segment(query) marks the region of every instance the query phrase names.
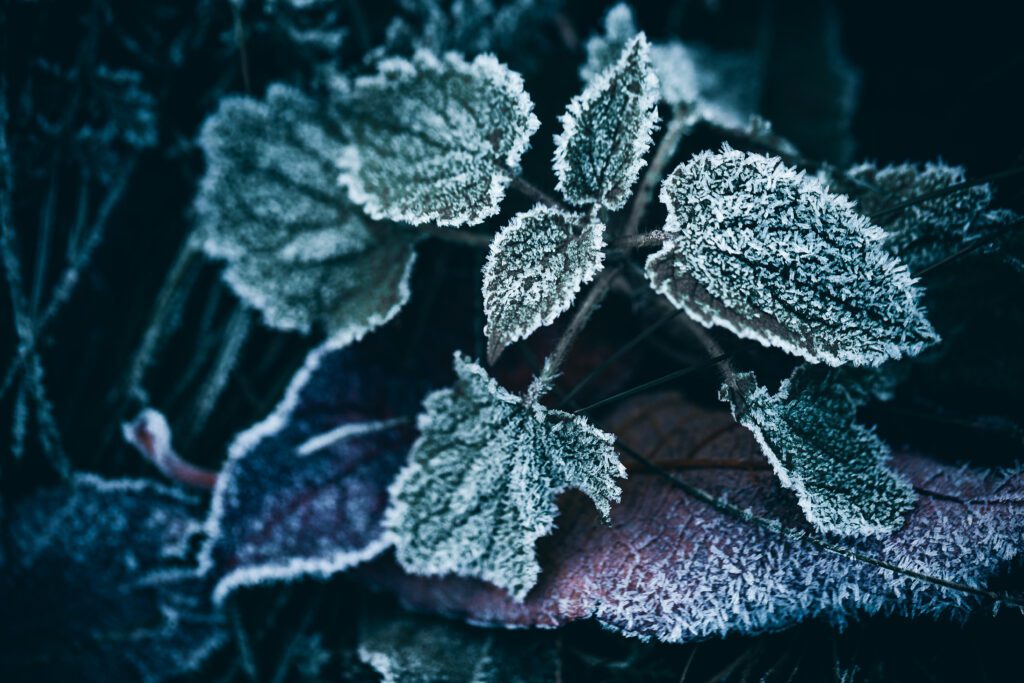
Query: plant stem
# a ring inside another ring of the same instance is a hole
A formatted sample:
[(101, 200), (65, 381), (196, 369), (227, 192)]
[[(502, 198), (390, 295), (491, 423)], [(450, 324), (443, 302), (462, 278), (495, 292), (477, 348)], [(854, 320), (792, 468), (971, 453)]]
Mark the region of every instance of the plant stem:
[(674, 108), (665, 133), (660, 140), (650, 163), (634, 198), (628, 219), (623, 230), (623, 236), (628, 237), (636, 234), (657, 186), (661, 181), (666, 167), (672, 159), (683, 136), (692, 127), (689, 111), (684, 107), (678, 106)]
[(529, 198), (552, 207), (559, 208), (565, 210), (566, 207), (559, 201), (535, 185), (531, 183), (521, 176), (516, 176), (511, 183), (511, 188), (517, 191), (521, 194)]
[(727, 354), (709, 332), (699, 324), (687, 317), (684, 322), (691, 333), (704, 348), (712, 360), (721, 358), (721, 361), (716, 363), (723, 381), (728, 384), (731, 390), (738, 393), (738, 388), (735, 371), (731, 363), (731, 354)]
[(490, 244), (492, 240), (492, 236), (487, 234), (475, 233), (454, 228), (446, 228), (430, 225), (425, 225), (415, 229), (429, 235), (442, 241), (457, 245), (478, 248), (487, 248)]
[(575, 314), (553, 350), (547, 358), (540, 376), (533, 382), (528, 390), (528, 399), (536, 400), (544, 393), (550, 380), (557, 375), (573, 343), (611, 289), (611, 285), (621, 270), (618, 266), (603, 271), (592, 284), (586, 296), (576, 310)]
[(658, 230), (642, 233), (622, 236), (610, 242), (609, 247), (616, 249), (641, 249), (647, 247), (660, 247), (665, 240), (668, 239), (668, 233)]

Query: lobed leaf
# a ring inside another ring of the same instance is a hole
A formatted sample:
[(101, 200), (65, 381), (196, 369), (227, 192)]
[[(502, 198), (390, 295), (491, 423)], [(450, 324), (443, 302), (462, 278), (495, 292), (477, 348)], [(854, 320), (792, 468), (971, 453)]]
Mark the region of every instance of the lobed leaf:
[(552, 207), (538, 205), (528, 211), (516, 214), (491, 243), (488, 257), (483, 270), (483, 308), (487, 320), (484, 332), (488, 339), (487, 359), (492, 365), (506, 347), (529, 336), (538, 328), (549, 325), (560, 315), (570, 308), (581, 286), (591, 281), (603, 267), (604, 225), (591, 216), (563, 211)]
[(652, 135), (657, 123), (658, 80), (651, 67), (649, 44), (641, 33), (627, 42), (614, 66), (604, 71), (569, 103), (566, 113), (560, 118), (564, 129), (555, 139), (554, 169), (558, 180), (557, 187), (569, 203), (576, 205), (598, 204), (610, 210), (621, 209), (629, 199), (630, 191), (645, 163), (644, 158), (652, 143)]
[(198, 574), (188, 558), (189, 545), (199, 528), (193, 515), (196, 502), (171, 489), (140, 480), (106, 480), (90, 475), (77, 475), (69, 488), (48, 489), (17, 504), (6, 524), (10, 545), (0, 573), (0, 676), (3, 680), (160, 681), (193, 672), (214, 649), (227, 641), (223, 623), (209, 601), (209, 585)]
[[(490, 625), (553, 628), (587, 618), (626, 635), (677, 642), (775, 631), (817, 618), (841, 626), (860, 616), (877, 614), (958, 619), (993, 609), (988, 600), (825, 550), (809, 541), (810, 536), (788, 537), (712, 507), (639, 465), (624, 484), (614, 526), (607, 527), (589, 513), (587, 501), (571, 495), (565, 498), (558, 530), (537, 545), (542, 574), (534, 590), (520, 603), (488, 583), (456, 577), (434, 578), (408, 575), (384, 557), (355, 571), (362, 581), (394, 592), (408, 607)], [(1024, 475), (1019, 469), (1009, 472), (967, 469), (903, 450), (893, 456), (892, 467), (922, 491), (904, 527), (887, 537), (842, 541), (841, 546), (912, 571), (972, 586), (986, 586), (1014, 566), (1024, 544), (1024, 519), (1018, 512), (1024, 493)], [(708, 411), (688, 403), (676, 393), (643, 396), (626, 403), (602, 426), (678, 479), (736, 507), (778, 521), (780, 527), (811, 533), (791, 493), (779, 487), (755, 440), (724, 411)]]
[[(736, 386), (723, 385), (719, 398), (729, 401), (735, 418), (753, 434), (784, 488), (793, 490), (807, 520), (821, 532), (849, 536), (881, 536), (899, 530), (917, 498), (909, 481), (889, 469), (890, 449), (873, 430), (855, 422), (857, 403), (845, 387), (832, 381), (829, 372), (805, 365), (798, 367), (773, 396), (748, 372), (736, 377)], [(859, 385), (854, 391), (864, 391)]]
[(502, 388), (479, 366), (457, 353), (453, 362), (457, 379), (452, 387), (429, 394), (417, 423), (421, 434), (410, 452), (408, 462), (390, 488), (391, 503), (384, 522), (394, 537), (398, 561), (410, 572), (427, 575), (453, 574), (481, 578), (507, 590), (516, 600), (522, 600), (536, 583), (540, 572), (534, 547), (537, 540), (551, 533), (558, 510), (554, 497), (570, 488), (585, 492), (606, 521), (620, 491), (614, 480), (626, 474), (612, 447), (613, 438), (577, 416), (528, 402)]
[(392, 58), (379, 62), (377, 75), (359, 78), (346, 101), (346, 128), (351, 140), (340, 155), (341, 183), (347, 187), (348, 197), (374, 219), (399, 221), (416, 225), (430, 222), (453, 227), (477, 224), (497, 213), (507, 187), (518, 172), (520, 160), (539, 124), (521, 77), (489, 55), (482, 55), (469, 62), (453, 52), (440, 58), (420, 49), (411, 60)]
[(846, 197), (830, 193), (821, 182), (785, 166), (780, 159), (733, 150), (726, 144), (719, 153), (703, 152), (677, 167), (663, 183), (660, 198), (669, 210), (665, 230), (669, 235), (661, 250), (647, 258), (646, 273), (653, 288), (703, 326), (723, 326), (739, 336), (782, 349), (813, 363), (871, 365), (916, 354), (939, 339), (919, 302), (920, 292), (905, 265), (884, 250), (884, 231), (856, 212)]
[(223, 280), (248, 304), (259, 310), (269, 327), (307, 332), (318, 326), (327, 332), (332, 346), (342, 347), (392, 319), (409, 298), (408, 282), (414, 260), (415, 234), (401, 228), (370, 223), (349, 205), (337, 187), (336, 159), (343, 150), (335, 101), (324, 107), (295, 89), (274, 84), (263, 101), (240, 97), (226, 98), (204, 125), (200, 139), (209, 165), (196, 202), (201, 244), (207, 255), (227, 261)]

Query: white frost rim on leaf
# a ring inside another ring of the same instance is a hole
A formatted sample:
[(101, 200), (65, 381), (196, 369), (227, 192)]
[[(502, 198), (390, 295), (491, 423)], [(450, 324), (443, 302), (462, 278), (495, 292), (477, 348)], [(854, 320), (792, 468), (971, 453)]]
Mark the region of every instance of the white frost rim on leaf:
[(519, 169), (519, 162), (529, 147), (530, 138), (540, 128), (540, 121), (533, 112), (533, 103), (525, 88), (525, 82), (521, 75), (505, 66), (492, 54), (480, 54), (468, 63), (459, 53), (449, 52), (440, 59), (428, 50), (419, 48), (410, 60), (394, 57), (381, 60), (378, 64), (378, 74), (357, 77), (353, 89), (387, 87), (416, 76), (420, 70), (439, 74), (447, 67), (461, 75), (473, 77), (481, 76), (490, 84), (515, 98), (517, 114), (526, 119), (526, 128), (515, 139), (505, 158), (506, 169), (495, 168), (490, 181), (488, 206), (455, 218), (444, 219), (438, 211), (428, 213), (398, 210), (383, 206), (374, 194), (368, 192), (358, 176), (362, 162), (358, 146), (349, 144), (342, 149), (337, 164), (339, 171), (338, 184), (346, 189), (350, 201), (361, 207), (367, 215), (376, 220), (387, 220), (415, 225), (430, 223), (446, 227), (458, 227), (477, 224), (499, 213), (506, 189)]
[[(224, 515), (224, 501), (232, 470), (260, 441), (283, 430), (299, 401), (300, 395), (327, 354), (340, 348), (328, 340), (309, 352), (303, 365), (291, 380), (283, 398), (266, 418), (238, 434), (232, 442), (212, 496), (209, 514), (203, 526), (206, 537), (198, 555), (198, 571), (202, 576), (212, 572), (215, 567), (212, 556), (216, 544), (222, 533), (220, 522)], [(219, 579), (214, 590), (214, 602), (220, 604), (237, 588), (271, 579), (290, 580), (309, 575), (325, 577), (375, 558), (391, 546), (391, 541), (383, 535), (360, 550), (335, 553), (329, 557), (315, 560), (296, 558), (286, 563), (264, 565), (233, 570)]]

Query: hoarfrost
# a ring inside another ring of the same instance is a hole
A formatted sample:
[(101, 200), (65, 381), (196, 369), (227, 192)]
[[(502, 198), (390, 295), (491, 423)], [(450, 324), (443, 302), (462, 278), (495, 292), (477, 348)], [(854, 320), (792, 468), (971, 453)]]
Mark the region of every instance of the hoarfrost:
[(528, 402), (502, 388), (479, 366), (457, 353), (453, 361), (457, 378), (453, 387), (431, 393), (424, 401), (425, 412), (417, 419), (421, 435), (411, 450), (407, 464), (390, 488), (391, 504), (384, 519), (394, 538), (398, 561), (410, 572), (427, 575), (453, 574), (484, 579), (508, 591), (517, 600), (522, 600), (536, 583), (540, 572), (535, 550), (536, 541), (552, 532), (558, 511), (554, 496), (569, 489), (579, 489), (591, 499), (605, 520), (609, 519), (611, 502), (618, 502), (620, 491), (614, 480), (626, 474), (614, 451), (612, 436), (594, 428), (584, 418)]
[(570, 308), (582, 284), (590, 282), (603, 267), (604, 225), (591, 216), (563, 211), (542, 205), (538, 205), (528, 211), (515, 215), (493, 240), (483, 272), (483, 306), (487, 321), (484, 332), (488, 339), (487, 358), (492, 365), (506, 347), (527, 337), (540, 327), (549, 325), (560, 315)]
[(884, 250), (885, 232), (857, 213), (846, 197), (830, 193), (820, 181), (787, 167), (777, 158), (737, 151), (725, 144), (719, 153), (703, 152), (677, 167), (663, 183), (660, 198), (669, 210), (665, 230), (669, 235), (662, 249), (648, 258), (645, 270), (653, 288), (703, 326), (723, 326), (739, 336), (782, 349), (813, 363), (871, 365), (916, 354), (939, 339), (919, 302), (920, 292), (905, 265)]
[(89, 475), (78, 475), (69, 487), (43, 491), (15, 506), (9, 524), (11, 552), (0, 574), (0, 600), (5, 608), (0, 623), (0, 673), (5, 680), (20, 680), (28, 670), (40, 679), (101, 681), (118, 680), (162, 681), (195, 670), (209, 654), (226, 640), (224, 626), (209, 599), (209, 586), (186, 560), (186, 549), (199, 527), (193, 516), (196, 502), (176, 491), (140, 480), (105, 480)]
[(441, 681), (448, 683), (552, 683), (557, 682), (560, 663), (556, 646), (550, 638), (542, 640), (530, 633), (515, 633), (471, 628), (451, 621), (390, 611), (386, 613), (365, 614), (360, 622), (358, 652), (362, 661), (371, 666), (383, 677), (384, 683), (434, 683)]
[(309, 332), (315, 325), (325, 329), (333, 346), (344, 346), (392, 319), (408, 299), (416, 236), (406, 229), (368, 222), (346, 202), (337, 185), (336, 160), (342, 149), (337, 116), (331, 113), (330, 106), (321, 106), (291, 87), (273, 85), (263, 101), (239, 97), (226, 98), (204, 126), (200, 139), (209, 164), (196, 203), (202, 247), (209, 256), (226, 260), (224, 279), (242, 300), (261, 311), (264, 321), (273, 328)]
[(469, 62), (453, 52), (439, 58), (422, 49), (410, 60), (391, 58), (380, 61), (377, 75), (358, 78), (346, 103), (346, 127), (351, 139), (340, 156), (341, 180), (353, 202), (362, 206), (371, 217), (415, 224), (431, 223), (454, 227), (477, 224), (497, 213), (507, 187), (519, 170), (519, 162), (539, 124), (521, 77), (489, 55), (482, 55)]
[(852, 537), (887, 535), (900, 528), (906, 515), (913, 507), (916, 497), (909, 481), (889, 469), (890, 449), (873, 430), (856, 422), (856, 402), (842, 385), (829, 382), (828, 372), (807, 365), (798, 367), (773, 396), (749, 372), (738, 375), (735, 389), (723, 384), (719, 397), (731, 404), (734, 417), (754, 435), (783, 486), (794, 491), (805, 516), (819, 531)]
[(577, 205), (599, 204), (610, 210), (621, 209), (629, 199), (631, 189), (645, 163), (644, 158), (652, 142), (652, 135), (657, 123), (658, 80), (651, 67), (649, 46), (645, 37), (641, 34), (627, 42), (614, 66), (603, 72), (569, 103), (566, 113), (560, 118), (564, 129), (555, 139), (554, 169), (558, 180), (557, 187), (569, 203)]

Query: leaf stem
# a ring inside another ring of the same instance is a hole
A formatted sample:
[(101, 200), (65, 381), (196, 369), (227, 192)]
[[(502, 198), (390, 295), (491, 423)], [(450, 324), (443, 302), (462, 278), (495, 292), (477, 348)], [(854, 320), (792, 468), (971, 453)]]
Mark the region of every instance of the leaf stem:
[(471, 232), (454, 228), (446, 228), (430, 225), (416, 227), (415, 230), (422, 232), (432, 237), (449, 243), (467, 247), (480, 248), (487, 248), (490, 244), (493, 236), (485, 234)]
[(546, 359), (541, 375), (535, 379), (528, 390), (528, 398), (535, 401), (545, 392), (550, 380), (557, 375), (572, 345), (599, 306), (610, 291), (613, 282), (620, 272), (621, 267), (612, 267), (604, 270), (593, 283), (555, 347)]
[(668, 233), (658, 230), (648, 232), (623, 236), (611, 241), (609, 247), (616, 249), (640, 249), (648, 247), (660, 247), (665, 240), (668, 239)]
[(521, 176), (515, 176), (511, 184), (511, 188), (517, 191), (521, 194), (529, 198), (547, 205), (565, 210), (567, 209), (561, 202)]
[(657, 186), (662, 179), (665, 169), (674, 156), (682, 137), (692, 128), (692, 121), (687, 108), (681, 106), (673, 107), (672, 114), (664, 134), (659, 142), (634, 198), (628, 219), (623, 230), (623, 236), (628, 237), (636, 234)]

